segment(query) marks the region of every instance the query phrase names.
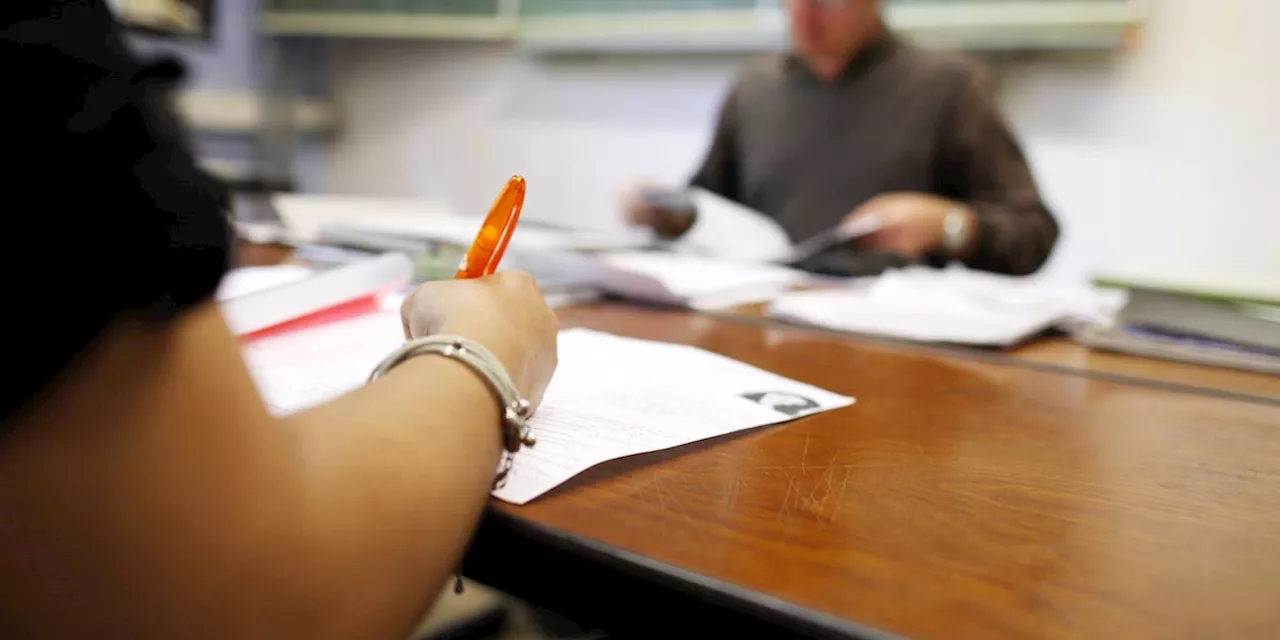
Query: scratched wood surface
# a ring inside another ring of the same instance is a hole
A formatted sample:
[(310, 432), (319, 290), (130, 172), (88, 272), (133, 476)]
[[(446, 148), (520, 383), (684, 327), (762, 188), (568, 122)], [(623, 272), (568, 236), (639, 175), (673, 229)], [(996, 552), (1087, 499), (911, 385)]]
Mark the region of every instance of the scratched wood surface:
[(603, 306), (561, 312), (563, 323), (639, 337), (692, 344), (860, 399), (853, 407), (704, 444), (604, 465), (526, 507), (502, 506), (516, 515), (799, 604), (915, 638), (1217, 637), (1280, 638), (1280, 408), (900, 350), (778, 327), (758, 326), (683, 313)]
[[(526, 507), (502, 507), (517, 515), (800, 604), (917, 638), (1215, 637), (1280, 638), (1280, 408), (940, 356), (775, 326), (754, 326), (685, 313), (599, 306), (561, 311), (563, 324), (699, 346), (860, 399), (854, 407), (713, 442), (605, 465)], [(286, 248), (241, 245), (238, 265), (276, 264), (288, 258)], [(1158, 379), (1174, 364), (1148, 361)]]
[[(1271, 399), (1280, 399), (1280, 376), (1275, 376), (1223, 368), (1147, 358), (1128, 354), (1095, 350), (1079, 344), (1065, 337), (1052, 336), (1035, 340), (1027, 344), (1000, 353), (1030, 362), (1083, 371), (1098, 372), (1146, 379), (1181, 385), (1248, 394)], [(740, 306), (716, 312), (718, 316), (757, 319), (768, 318), (764, 304)]]

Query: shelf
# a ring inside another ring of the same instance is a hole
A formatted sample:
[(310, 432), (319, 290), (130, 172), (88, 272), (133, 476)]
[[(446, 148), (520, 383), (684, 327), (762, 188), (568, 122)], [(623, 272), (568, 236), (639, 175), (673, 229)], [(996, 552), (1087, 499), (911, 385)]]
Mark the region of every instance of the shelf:
[(496, 40), (512, 40), (515, 36), (518, 27), (514, 19), (494, 16), (461, 16), (439, 15), (319, 12), (290, 12), (266, 12), (261, 20), (264, 33), (279, 36), (300, 36), (407, 39)]
[(1089, 0), (1049, 2), (965, 2), (927, 6), (914, 4), (890, 5), (886, 19), (895, 29), (923, 43), (968, 50), (1034, 49), (1038, 50), (1087, 49), (1118, 49), (1124, 45), (1131, 30), (1140, 26), (1147, 15), (1141, 3), (1135, 0), (1126, 2)]
[(525, 18), (521, 20), (517, 42), (521, 48), (539, 53), (601, 53), (686, 52), (727, 52), (777, 50), (786, 45), (786, 28), (783, 14), (776, 10), (708, 10), (702, 11), (639, 12), (627, 14), (589, 14)]
[[(205, 133), (232, 135), (255, 135), (263, 129), (264, 125), (260, 96), (252, 93), (197, 92), (180, 92), (176, 101), (177, 110), (195, 130)], [(338, 128), (337, 110), (331, 102), (311, 99), (297, 99), (293, 105), (297, 132), (304, 135), (321, 136), (331, 134)]]
[[(1130, 30), (1141, 24), (1144, 14), (1139, 3), (1100, 0), (1048, 2), (944, 2), (889, 4), (885, 18), (892, 29), (916, 42), (933, 46), (977, 51), (1008, 50), (1120, 49)], [(629, 53), (759, 52), (783, 50), (787, 45), (785, 14), (778, 9), (755, 10), (582, 15), (548, 18), (529, 18), (522, 21), (518, 42), (522, 48), (543, 55)]]
[[(785, 12), (776, 6), (751, 9), (632, 11), (581, 13), (468, 16), (435, 14), (269, 12), (264, 15), (263, 29), (271, 35), (382, 38), (467, 39), (514, 41), (523, 49), (540, 54), (677, 53), (726, 53), (779, 51), (788, 46)], [(937, 0), (889, 3), (885, 20), (899, 33), (926, 45), (971, 50), (1010, 50), (1116, 49), (1124, 45), (1130, 30), (1142, 24), (1144, 0)]]

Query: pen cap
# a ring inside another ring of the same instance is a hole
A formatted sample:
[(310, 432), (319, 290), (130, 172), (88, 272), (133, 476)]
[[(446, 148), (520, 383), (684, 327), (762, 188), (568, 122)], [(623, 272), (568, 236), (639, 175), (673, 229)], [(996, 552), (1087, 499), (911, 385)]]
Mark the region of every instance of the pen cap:
[(506, 250), (519, 218), (523, 206), (526, 190), (526, 182), (521, 176), (514, 176), (509, 182), (494, 204), (472, 246), (468, 251), (457, 275), (458, 278), (476, 278), (493, 274), (496, 270)]

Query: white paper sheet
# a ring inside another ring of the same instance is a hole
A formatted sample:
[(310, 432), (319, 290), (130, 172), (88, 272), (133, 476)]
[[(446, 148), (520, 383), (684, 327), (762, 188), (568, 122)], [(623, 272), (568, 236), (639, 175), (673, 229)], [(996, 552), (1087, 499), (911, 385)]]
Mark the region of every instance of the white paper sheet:
[(884, 220), (878, 213), (861, 217), (840, 225), (797, 244), (792, 249), (784, 262), (790, 264), (795, 264), (808, 259), (826, 251), (852, 241), (872, 234), (883, 228)]
[(920, 341), (996, 346), (1010, 346), (1056, 325), (1065, 328), (1110, 322), (1127, 301), (1124, 293), (1090, 286), (987, 274), (956, 267), (943, 270), (914, 267), (887, 273), (861, 286), (785, 294), (776, 298), (769, 310), (770, 314), (834, 329)]
[(600, 255), (601, 270), (599, 277), (600, 286), (611, 293), (642, 301), (707, 309), (767, 301), (805, 281), (807, 276), (801, 271), (781, 266), (664, 252), (622, 252)]
[(451, 211), (441, 203), (437, 202), (397, 198), (366, 196), (351, 196), (284, 193), (272, 196), (272, 205), (288, 230), (293, 241), (299, 243), (315, 242), (319, 237), (320, 231), (324, 226), (356, 222), (370, 216), (398, 219), (417, 219), (451, 215)]
[(385, 356), (405, 341), (398, 311), (389, 309), (384, 312), (268, 338), (247, 344), (242, 350), (252, 376), (270, 411), (276, 415), (288, 414), (323, 403), (364, 384), (370, 372)]
[(704, 189), (694, 188), (690, 192), (698, 211), (697, 224), (676, 244), (699, 254), (730, 260), (756, 262), (773, 262), (785, 259), (792, 253), (792, 240), (777, 222), (756, 211)]
[(395, 291), (409, 284), (413, 271), (413, 260), (402, 254), (389, 253), (330, 269), (324, 270), (308, 278), (220, 301), (220, 309), (228, 325), (236, 335), (245, 335), (370, 295)]
[(1237, 303), (1237, 307), (1240, 312), (1254, 318), (1280, 323), (1280, 305), (1267, 305), (1251, 303)]
[(693, 253), (731, 261), (788, 264), (801, 261), (829, 248), (833, 245), (851, 241), (878, 231), (882, 226), (882, 219), (877, 216), (862, 217), (857, 222), (834, 227), (827, 232), (811, 238), (800, 238), (795, 244), (788, 234), (777, 222), (760, 212), (701, 188), (692, 188), (690, 194), (698, 211), (697, 224), (675, 245)]
[[(670, 448), (742, 430), (786, 421), (853, 404), (853, 399), (798, 382), (692, 347), (631, 339), (580, 329), (570, 329), (560, 333), (560, 366), (531, 425), (539, 444), (519, 453), (507, 485), (494, 492), (495, 497), (518, 504), (526, 503), (583, 471), (611, 459)], [(399, 317), (394, 311), (266, 340), (244, 349), (253, 376), (273, 413), (291, 413), (327, 401), (362, 384), (368, 371), (402, 341)]]
[[(382, 215), (372, 213), (357, 219), (326, 225), (322, 228), (382, 234), (406, 238), (415, 238), (468, 246), (473, 242), (484, 221), (482, 216), (451, 216), (447, 215), (425, 216)], [(512, 250), (535, 251), (595, 251), (639, 248), (652, 243), (647, 235), (633, 230), (610, 232), (585, 229), (560, 229), (524, 222), (518, 226), (511, 239), (510, 246)]]
[(314, 272), (310, 269), (299, 265), (285, 265), (237, 268), (229, 271), (224, 277), (217, 292), (217, 299), (221, 302), (304, 280), (312, 276)]

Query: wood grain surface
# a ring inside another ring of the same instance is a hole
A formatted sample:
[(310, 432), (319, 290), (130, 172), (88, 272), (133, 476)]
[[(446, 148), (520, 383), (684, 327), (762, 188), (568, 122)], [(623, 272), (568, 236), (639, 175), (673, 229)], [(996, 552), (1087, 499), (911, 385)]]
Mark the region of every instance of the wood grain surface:
[(679, 312), (600, 306), (562, 312), (563, 323), (644, 338), (692, 344), (859, 399), (855, 406), (795, 422), (599, 467), (526, 507), (503, 506), (506, 512), (814, 609), (915, 638), (1217, 637), (1280, 638), (1280, 408), (893, 349), (783, 328), (751, 325)]
[[(1053, 371), (1019, 367), (1019, 357), (993, 362), (757, 322), (747, 323), (682, 312), (604, 305), (560, 311), (563, 324), (698, 346), (859, 399), (849, 408), (710, 442), (603, 465), (526, 507), (502, 506), (505, 512), (827, 613), (914, 638), (1280, 638), (1280, 407), (1263, 402), (1243, 402), (1073, 374), (1090, 368), (1273, 395), (1274, 381), (1217, 369), (1090, 352), (1070, 343), (1043, 341), (1020, 355), (1026, 361), (1066, 365)], [(287, 249), (248, 245), (239, 251), (240, 264), (273, 264), (287, 259)]]

